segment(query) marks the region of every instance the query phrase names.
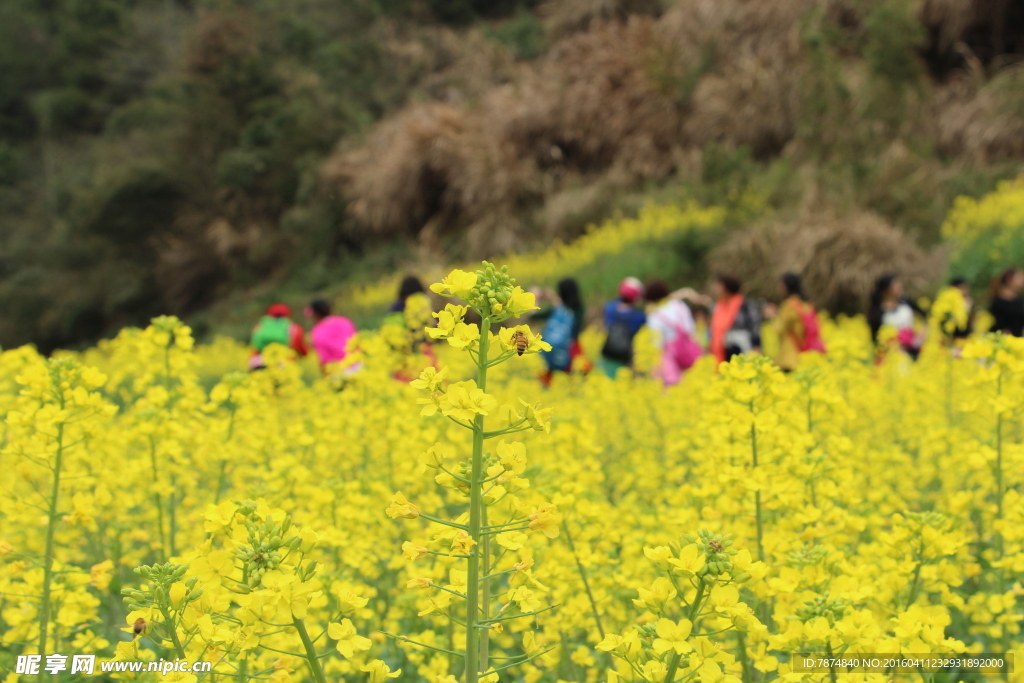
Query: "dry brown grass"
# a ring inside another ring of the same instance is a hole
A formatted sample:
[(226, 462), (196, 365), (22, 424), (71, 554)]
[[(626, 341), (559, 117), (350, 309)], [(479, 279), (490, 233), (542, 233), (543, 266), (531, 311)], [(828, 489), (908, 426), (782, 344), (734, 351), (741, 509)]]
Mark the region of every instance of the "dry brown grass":
[(533, 157), (541, 168), (563, 167), (584, 173), (598, 173), (614, 167), (626, 180), (664, 176), (672, 170), (672, 151), (683, 144), (683, 110), (678, 101), (651, 77), (651, 65), (658, 36), (655, 23), (648, 18), (633, 18), (627, 23), (605, 22), (590, 31), (572, 36), (561, 44), (540, 67), (537, 76), (529, 79), (520, 94), (523, 107), (499, 119), (497, 129), (520, 153)]
[(754, 296), (777, 299), (779, 277), (790, 270), (802, 275), (806, 292), (816, 306), (835, 312), (852, 313), (863, 309), (874, 281), (886, 272), (899, 274), (910, 290), (924, 291), (937, 283), (944, 273), (946, 257), (942, 251), (925, 252), (905, 233), (874, 214), (858, 213), (843, 217), (821, 213), (796, 220), (774, 222), (735, 233), (709, 255), (709, 263), (715, 271), (743, 273), (745, 291)]
[[(455, 228), (474, 226), (474, 243), (507, 240), (507, 230), (521, 232), (534, 214), (542, 224), (551, 213), (543, 210), (544, 200), (575, 185), (599, 182), (611, 191), (673, 174), (707, 144), (748, 145), (764, 155), (778, 152), (794, 133), (796, 97), (799, 88), (797, 18), (811, 3), (804, 1), (684, 0), (657, 18), (647, 15), (616, 19), (631, 3), (607, 1), (560, 4), (565, 11), (586, 9), (588, 30), (568, 34), (537, 62), (516, 66), (485, 58), (480, 70), (513, 77), (482, 92), (477, 79), (465, 87), (449, 74), (434, 79), (447, 85), (433, 93), (435, 101), (415, 104), (378, 127), (360, 148), (339, 152), (324, 166), (324, 178), (351, 200), (350, 211), (364, 227), (385, 234), (418, 235), (428, 223), (427, 241)], [(453, 68), (465, 73), (466, 59), (452, 57)]]
[(1024, 156), (1024, 118), (1021, 114), (1021, 94), (1024, 90), (1024, 67), (1018, 66), (1005, 69), (990, 81), (978, 89), (973, 82), (952, 83), (935, 96), (935, 137), (938, 148), (945, 155), (958, 156), (974, 164), (986, 164)]
[[(555, 41), (542, 59), (516, 64), (506, 51), (483, 40), (478, 30), (463, 34), (442, 30), (418, 43), (418, 59), (438, 70), (422, 86), (427, 97), (377, 127), (359, 148), (339, 151), (324, 167), (324, 181), (350, 200), (350, 213), (366, 228), (385, 235), (419, 235), (425, 249), (437, 245), (445, 234), (469, 229), (465, 245), (485, 253), (490, 246), (513, 244), (524, 234), (555, 237), (569, 213), (558, 205), (579, 188), (596, 185), (609, 194), (670, 176), (699, 177), (701, 152), (710, 142), (726, 147), (749, 146), (760, 159), (788, 153), (800, 165), (818, 150), (843, 149), (835, 154), (853, 154), (880, 135), (903, 136), (908, 126), (926, 130), (941, 152), (981, 163), (1024, 156), (1024, 119), (1008, 105), (1006, 77), (983, 86), (986, 68), (960, 40), (986, 20), (980, 0), (920, 0), (916, 8), (923, 22), (963, 55), (970, 74), (929, 90), (930, 106), (917, 106), (896, 132), (882, 133), (869, 121), (858, 121), (868, 85), (862, 61), (838, 56), (838, 77), (852, 94), (848, 102), (820, 115), (816, 129), (800, 136), (802, 111), (815, 87), (802, 31), (816, 0), (678, 0), (653, 4), (643, 0), (552, 0), (541, 7)], [(875, 0), (825, 0), (823, 16), (855, 35)], [(918, 173), (901, 159), (898, 144), (878, 159), (895, 177)]]
[[(1015, 3), (1010, 0), (918, 0), (918, 15), (925, 26), (935, 34), (936, 40), (932, 47), (935, 54), (960, 52), (965, 44), (986, 63), (998, 68), (1008, 63), (1007, 57), (1011, 57), (1010, 62), (1018, 60), (1021, 46), (1020, 39), (1024, 19)], [(1016, 58), (1007, 53), (1018, 52)]]
[(967, 29), (980, 18), (979, 4), (978, 0), (924, 0), (920, 4), (919, 16), (926, 26), (937, 28), (939, 41), (938, 48), (943, 51), (953, 48), (956, 43), (961, 41)]
[(615, 19), (623, 19), (636, 14), (647, 14), (654, 15), (659, 14), (663, 4), (658, 0), (546, 0), (540, 7), (540, 14), (544, 19), (550, 34), (560, 36), (569, 33), (588, 29), (597, 22)]
[(514, 154), (506, 143), (485, 130), (480, 119), (463, 107), (428, 102), (409, 108), (400, 116), (377, 129), (364, 146), (350, 153), (337, 156), (324, 169), (328, 180), (342, 184), (353, 201), (349, 210), (363, 224), (374, 231), (399, 235), (418, 235), (429, 222), (433, 228), (424, 234), (424, 239), (435, 240), (453, 225), (463, 227), (481, 221), (495, 213), (514, 213), (518, 204), (526, 200), (537, 177), (529, 171), (529, 162)]

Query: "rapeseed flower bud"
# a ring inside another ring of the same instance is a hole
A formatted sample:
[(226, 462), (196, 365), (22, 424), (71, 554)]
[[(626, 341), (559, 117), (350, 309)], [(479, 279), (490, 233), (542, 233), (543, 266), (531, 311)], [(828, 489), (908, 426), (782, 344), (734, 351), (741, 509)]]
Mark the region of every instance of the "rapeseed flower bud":
[(393, 519), (397, 518), (412, 519), (419, 517), (419, 511), (417, 507), (407, 501), (400, 491), (394, 494), (392, 501), (386, 510), (386, 514)]
[(403, 556), (407, 561), (414, 561), (425, 557), (429, 551), (424, 547), (416, 545), (407, 541), (402, 544)]

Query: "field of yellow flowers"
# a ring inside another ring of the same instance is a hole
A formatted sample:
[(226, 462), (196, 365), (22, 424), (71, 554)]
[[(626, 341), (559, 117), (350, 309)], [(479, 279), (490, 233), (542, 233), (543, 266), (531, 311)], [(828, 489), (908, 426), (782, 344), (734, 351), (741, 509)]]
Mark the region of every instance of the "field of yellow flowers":
[[(544, 342), (515, 318), (534, 303), (503, 271), (486, 264), (480, 273), (455, 271), (434, 288), (452, 300), (430, 332), (442, 363), (409, 384), (392, 378), (399, 358), (383, 332), (359, 336), (360, 372), (335, 381), (268, 352), (269, 370), (245, 374), (245, 348), (228, 341), (196, 348), (188, 328), (175, 318), (158, 318), (146, 330), (129, 330), (85, 353), (44, 358), (28, 347), (0, 353), (0, 671), (7, 681), (89, 679), (49, 656), (97, 655), (98, 661), (212, 662), (211, 672), (94, 673), (98, 680), (195, 681), (601, 682), (922, 681), (1024, 680), (1020, 672), (1002, 674), (920, 668), (848, 674), (840, 665), (800, 670), (801, 652), (847, 659), (858, 654), (1021, 654), (1021, 572), (1024, 568), (1023, 431), (1024, 347), (1000, 336), (974, 339), (956, 359), (944, 348), (929, 349), (916, 364), (895, 353), (876, 366), (863, 321), (846, 319), (825, 329), (829, 352), (785, 376), (763, 357), (740, 358), (719, 369), (703, 359), (676, 388), (642, 377), (562, 376), (547, 391), (536, 381)], [(464, 321), (468, 306), (480, 314), (485, 329)], [(27, 673), (28, 655), (41, 655), (40, 674)]]

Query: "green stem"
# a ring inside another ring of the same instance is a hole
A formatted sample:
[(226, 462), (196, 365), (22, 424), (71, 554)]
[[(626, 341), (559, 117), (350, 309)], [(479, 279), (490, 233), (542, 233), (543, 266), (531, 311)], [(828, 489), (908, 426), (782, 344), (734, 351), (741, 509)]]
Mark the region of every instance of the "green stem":
[(946, 361), (945, 405), (945, 409), (947, 426), (946, 435), (947, 457), (951, 457), (953, 453), (952, 439), (953, 425), (953, 358), (952, 354), (947, 354)]
[[(697, 586), (697, 591), (688, 613), (688, 618), (692, 625), (694, 625), (694, 621), (699, 613), (705, 590), (705, 585), (702, 579)], [(668, 668), (664, 679), (664, 683), (671, 683), (673, 682), (682, 657), (680, 653), (674, 652), (669, 662)]]
[[(763, 522), (762, 517), (761, 494), (760, 489), (755, 491), (755, 513), (758, 559), (763, 562), (765, 558), (763, 546)], [(752, 467), (756, 469), (758, 466), (758, 458), (757, 437), (756, 424), (752, 421), (751, 428), (751, 437)], [(753, 419), (753, 405), (751, 404), (752, 419)]]
[[(176, 514), (175, 495), (171, 492), (169, 499), (169, 514), (168, 545), (169, 547), (168, 558), (173, 557), (177, 554), (175, 541), (176, 533)], [(173, 489), (175, 483), (172, 474), (171, 485)]]
[(394, 635), (384, 631), (379, 632), (397, 641), (404, 643), (409, 643), (429, 650), (446, 654), (458, 657), (464, 656), (462, 654), (451, 650), (448, 650), (416, 641), (412, 640), (405, 636)]
[(176, 654), (179, 658), (186, 659), (185, 651), (178, 637), (174, 621), (166, 607), (167, 606), (161, 605), (160, 608), (165, 620), (165, 627), (174, 646)]
[(761, 494), (760, 490), (755, 490), (755, 504), (756, 526), (758, 557), (760, 561), (764, 561), (765, 556), (763, 546), (763, 528), (762, 515)]
[(749, 658), (747, 654), (745, 642), (745, 633), (739, 630), (737, 633), (738, 638), (738, 642), (737, 646), (741, 663), (742, 673), (742, 679), (743, 683), (751, 683), (752, 679), (751, 674)]
[[(997, 507), (997, 519), (1002, 519), (1003, 513), (1003, 503), (1004, 491), (1002, 466), (1003, 452), (1003, 416), (1000, 412), (997, 417), (996, 442), (997, 447), (996, 450), (997, 455), (995, 468)], [(997, 384), (997, 395), (1001, 397), (1002, 389), (1002, 372), (1000, 372)]]
[[(160, 546), (160, 556), (161, 560), (166, 560), (166, 546), (164, 540), (164, 529), (162, 500), (159, 492), (153, 494), (157, 514), (158, 534)], [(150, 455), (152, 475), (154, 482), (159, 482), (159, 477), (156, 454), (155, 441), (150, 436)]]
[[(917, 564), (914, 571), (908, 596), (906, 607), (907, 610), (916, 600), (920, 586), (920, 576), (923, 564), (923, 555), (919, 554)], [(921, 546), (925, 545), (922, 539), (920, 542)], [(923, 546), (920, 551), (923, 553)]]
[(674, 652), (669, 663), (664, 681), (664, 683), (671, 683), (673, 682), (681, 660), (681, 654)]
[(468, 526), (455, 523), (436, 517), (421, 512), (419, 516), (424, 519), (457, 529), (468, 530)]
[(214, 504), (218, 504), (220, 500), (225, 483), (227, 459), (221, 461), (219, 471), (218, 479), (215, 491), (215, 497)]
[(309, 667), (317, 683), (327, 683), (326, 679), (318, 658), (313, 644), (309, 637), (303, 621), (299, 618), (293, 617), (293, 623), (299, 635), (303, 645)]
[[(481, 542), (482, 550), (482, 576), (480, 580), (483, 584), (482, 589), (482, 622), (487, 622), (490, 618), (491, 594), (491, 581), (489, 577), (491, 569), (490, 542), (490, 535), (484, 535)], [(480, 635), (480, 670), (484, 671), (488, 670), (489, 642), (490, 628), (482, 628)], [(481, 520), (483, 525), (487, 525), (487, 512), (486, 505), (481, 504)]]
[(454, 671), (456, 663), (456, 655), (454, 652), (454, 634), (455, 628), (453, 619), (448, 619), (446, 627), (446, 637), (447, 649), (449, 653), (448, 658), (448, 667), (449, 671)]
[[(833, 683), (837, 683), (837, 677), (834, 666), (833, 667), (830, 662), (829, 670), (830, 682)], [(826, 642), (826, 651), (827, 655), (830, 660), (833, 658), (833, 654), (830, 642)]]
[(500, 616), (501, 612), (500, 609), (497, 616), (479, 622), (478, 628), (484, 628), (490, 624), (542, 614), (553, 609), (560, 605), (553, 605), (538, 610), (527, 612), (522, 612), (505, 616)]
[[(484, 416), (476, 415), (473, 425), (473, 445), (470, 480), (470, 508), (469, 535), (476, 543), (469, 555), (467, 571), (466, 630), (465, 683), (477, 683), (479, 676), (481, 633), (477, 626), (480, 607), (480, 561), (482, 533), (482, 510), (483, 450), (485, 429)], [(487, 367), (490, 321), (489, 317), (484, 317), (480, 325), (481, 332), (477, 359), (478, 369), (477, 385), (482, 391), (486, 391)]]
[(170, 350), (173, 343), (173, 336), (171, 340), (164, 350), (164, 368), (165, 372), (164, 381), (165, 387), (169, 395), (171, 392), (171, 380), (170, 357)]
[(705, 590), (705, 584), (703, 580), (698, 583), (696, 595), (693, 602), (690, 606), (688, 617), (692, 625), (696, 625), (694, 621), (699, 613)]
[(574, 558), (588, 597), (597, 628), (602, 639), (604, 639), (605, 634), (593, 593), (590, 586), (587, 573), (577, 554), (569, 527), (567, 522), (563, 528), (565, 532), (567, 541)]
[(40, 610), (40, 631), (38, 653), (44, 656), (47, 652), (47, 642), (50, 613), (50, 592), (53, 573), (52, 569), (54, 538), (57, 522), (58, 499), (64, 447), (63, 443), (64, 427), (63, 423), (57, 426), (57, 447), (56, 451), (47, 527), (43, 568), (44, 570)]

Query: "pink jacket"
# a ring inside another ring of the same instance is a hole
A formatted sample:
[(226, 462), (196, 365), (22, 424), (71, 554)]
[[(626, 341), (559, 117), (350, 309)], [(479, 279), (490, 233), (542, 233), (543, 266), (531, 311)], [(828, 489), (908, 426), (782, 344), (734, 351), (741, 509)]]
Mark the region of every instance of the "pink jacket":
[(320, 359), (322, 365), (343, 360), (346, 356), (348, 342), (357, 332), (355, 325), (347, 318), (340, 316), (329, 316), (318, 323), (312, 328), (311, 335), (312, 344)]

